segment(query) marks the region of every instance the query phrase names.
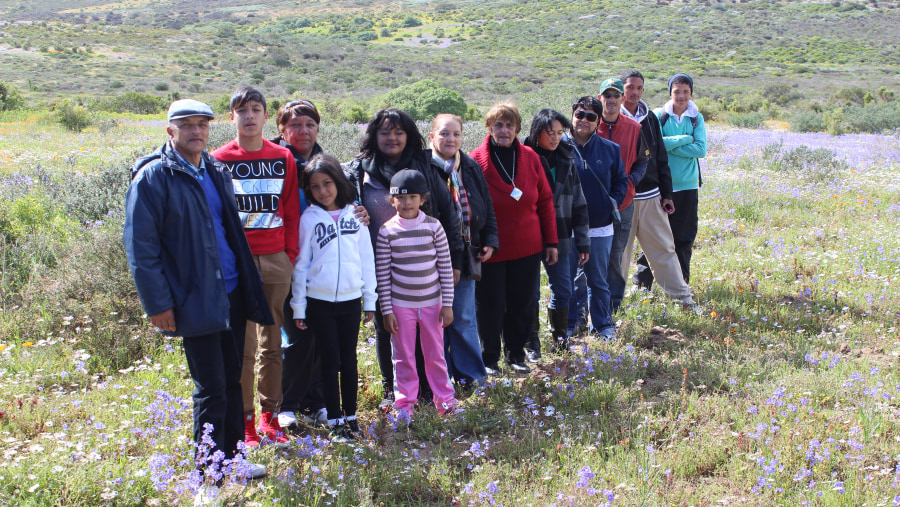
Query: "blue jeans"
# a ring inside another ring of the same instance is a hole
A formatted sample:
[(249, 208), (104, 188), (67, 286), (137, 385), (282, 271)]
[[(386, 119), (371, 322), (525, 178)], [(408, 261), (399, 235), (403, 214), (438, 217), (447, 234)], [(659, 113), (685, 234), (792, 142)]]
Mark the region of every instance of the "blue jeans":
[(615, 313), (618, 309), (624, 296), (626, 284), (621, 267), (623, 254), (626, 247), (632, 224), (634, 210), (634, 206), (632, 202), (625, 210), (620, 210), (621, 222), (618, 224), (614, 224), (614, 234), (609, 259), (607, 275), (610, 297), (610, 305), (611, 313)]
[[(605, 237), (591, 237), (590, 260), (580, 268), (574, 262), (572, 269), (575, 285), (572, 297), (570, 301), (570, 327), (573, 327), (573, 311), (576, 319), (579, 315), (579, 310), (589, 301), (589, 311), (591, 318), (591, 333), (603, 335), (614, 334), (615, 330), (610, 309), (610, 294), (607, 279), (607, 271), (613, 236)], [(579, 273), (585, 282), (581, 287), (578, 277)]]
[(444, 340), (445, 358), (449, 376), (458, 383), (463, 382), (467, 384), (481, 383), (485, 380), (486, 374), (477, 327), (475, 311), (475, 281), (462, 276), (454, 290), (453, 314), (454, 318), (450, 326), (444, 329)]
[(572, 254), (559, 255), (556, 263), (552, 265), (548, 265), (546, 261), (542, 260), (548, 279), (549, 287), (551, 292), (550, 305), (551, 309), (567, 308), (572, 297), (573, 287), (573, 278), (571, 274), (571, 265), (573, 261), (577, 264), (577, 252), (574, 252), (574, 258)]

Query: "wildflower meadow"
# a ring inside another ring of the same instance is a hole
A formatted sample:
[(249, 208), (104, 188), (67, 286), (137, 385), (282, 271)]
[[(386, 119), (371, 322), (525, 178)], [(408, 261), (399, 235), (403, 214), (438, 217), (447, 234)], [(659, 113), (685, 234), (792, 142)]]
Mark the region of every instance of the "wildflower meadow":
[[(897, 135), (794, 133), (710, 125), (710, 155), (702, 161), (699, 232), (690, 284), (703, 311), (698, 315), (666, 300), (661, 293), (630, 290), (617, 317), (620, 341), (608, 344), (580, 337), (569, 355), (548, 353), (529, 376), (500, 376), (461, 399), (465, 412), (446, 419), (425, 408), (410, 422), (376, 410), (381, 397), (371, 327), (360, 332), (360, 421), (366, 438), (349, 445), (331, 445), (323, 430), (308, 428), (293, 434), (287, 450), (265, 445), (249, 455), (269, 468), (269, 477), (259, 481), (236, 481), (244, 460), (227, 463), (191, 442), (191, 383), (180, 342), (153, 331), (137, 300), (121, 244), (122, 204), (132, 160), (165, 142), (164, 123), (156, 116), (114, 115), (76, 134), (63, 129), (48, 113), (18, 111), (0, 114), (0, 505), (169, 505), (189, 503), (202, 480), (192, 467), (195, 453), (208, 461), (225, 484), (220, 493), (225, 505), (847, 505), (900, 505), (900, 139)], [(326, 151), (346, 159), (358, 146), (360, 131), (355, 125), (324, 125), (319, 139)], [(215, 123), (211, 148), (233, 135), (224, 121)], [(466, 144), (470, 149), (483, 135), (478, 125), (466, 125)]]

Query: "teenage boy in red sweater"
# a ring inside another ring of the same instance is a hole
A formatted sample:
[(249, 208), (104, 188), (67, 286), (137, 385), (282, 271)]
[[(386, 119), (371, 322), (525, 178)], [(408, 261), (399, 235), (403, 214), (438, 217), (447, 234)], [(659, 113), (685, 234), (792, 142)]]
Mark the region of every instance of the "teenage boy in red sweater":
[[(263, 128), (268, 117), (265, 98), (258, 89), (243, 86), (232, 95), (230, 118), (237, 128), (237, 138), (215, 151), (212, 155), (231, 169), (238, 210), (254, 261), (262, 276), (264, 291), (275, 323), (269, 326), (248, 325), (246, 330), (241, 382), (243, 397), (245, 443), (249, 448), (260, 444), (260, 433), (272, 442), (287, 443), (277, 418), (282, 398), (281, 380), (282, 372), (281, 326), (283, 322), (283, 304), (290, 291), (291, 275), (298, 248), (300, 207), (296, 165), (294, 158), (288, 150), (263, 138)], [(260, 367), (257, 385), (261, 408), (261, 418), (257, 432), (254, 402), (255, 361), (258, 348), (260, 357)]]

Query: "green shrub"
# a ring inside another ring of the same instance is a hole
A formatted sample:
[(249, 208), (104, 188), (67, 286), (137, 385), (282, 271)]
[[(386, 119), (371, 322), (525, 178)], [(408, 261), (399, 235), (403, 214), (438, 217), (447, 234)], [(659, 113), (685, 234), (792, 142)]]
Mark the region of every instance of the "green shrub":
[(161, 82), (162, 83), (158, 83), (153, 87), (157, 91), (167, 91), (169, 90), (169, 86), (167, 83), (163, 83)]
[(380, 101), (381, 107), (395, 107), (405, 111), (416, 120), (422, 121), (429, 120), (439, 113), (447, 113), (465, 116), (467, 111), (467, 105), (464, 99), (458, 92), (438, 86), (435, 82), (425, 79), (412, 84), (402, 86), (384, 95)]
[(412, 16), (407, 16), (401, 23), (400, 27), (407, 28), (421, 26), (421, 21), (416, 18)]
[(379, 36), (375, 32), (371, 31), (367, 31), (354, 34), (353, 37), (354, 40), (363, 41), (363, 42), (377, 40)]
[(737, 113), (728, 113), (725, 117), (726, 122), (731, 125), (738, 127), (749, 128), (762, 128), (764, 120), (768, 119), (768, 115), (764, 112), (756, 111), (757, 112)]
[(22, 108), (26, 105), (26, 102), (16, 87), (0, 81), (0, 111), (5, 111), (14, 110)]
[(55, 111), (58, 117), (58, 122), (64, 126), (67, 130), (78, 133), (91, 125), (92, 121), (91, 117), (87, 109), (80, 105), (73, 105), (66, 100), (60, 105), (55, 107)]
[(807, 110), (793, 115), (790, 120), (790, 130), (797, 132), (821, 132), (825, 131), (825, 124), (823, 114), (819, 112), (811, 110)]
[(849, 132), (883, 133), (900, 127), (900, 104), (894, 103), (868, 103), (862, 106), (856, 105), (843, 108), (842, 127)]
[(157, 114), (167, 110), (168, 104), (165, 98), (133, 91), (129, 91), (112, 98), (100, 98), (96, 99), (90, 103), (92, 109), (103, 111), (121, 113), (150, 114)]

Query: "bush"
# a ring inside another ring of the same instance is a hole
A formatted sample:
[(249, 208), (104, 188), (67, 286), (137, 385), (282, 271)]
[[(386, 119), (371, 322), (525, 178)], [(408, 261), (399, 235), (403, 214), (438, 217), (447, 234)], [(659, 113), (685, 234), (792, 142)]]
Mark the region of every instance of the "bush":
[(797, 132), (821, 132), (825, 131), (825, 126), (823, 114), (816, 111), (808, 110), (793, 115), (790, 120), (790, 130)]
[(407, 28), (421, 26), (421, 21), (416, 18), (412, 16), (407, 16), (401, 23), (400, 27)]
[(152, 114), (157, 114), (166, 110), (168, 106), (165, 98), (159, 97), (138, 92), (129, 91), (112, 98), (105, 98), (97, 99), (91, 102), (91, 107), (96, 110), (119, 113)]
[(465, 100), (458, 92), (438, 86), (435, 82), (425, 79), (412, 84), (402, 86), (384, 95), (380, 101), (381, 107), (394, 107), (405, 111), (415, 120), (424, 121), (429, 120), (439, 113), (449, 113), (465, 117), (468, 109)]
[(881, 104), (869, 103), (863, 106), (855, 105), (843, 108), (843, 116), (841, 124), (844, 130), (851, 132), (882, 133), (895, 129), (900, 128), (900, 106), (896, 103)]
[(17, 88), (12, 85), (9, 85), (3, 82), (0, 82), (0, 111), (8, 111), (23, 108), (26, 104), (25, 99), (21, 95)]
[(162, 83), (157, 83), (154, 87), (155, 90), (160, 91), (168, 91), (170, 86), (166, 83), (164, 83), (160, 82)]
[(730, 113), (726, 115), (725, 119), (728, 124), (738, 127), (749, 128), (761, 128), (764, 121), (769, 117), (766, 113), (758, 111), (757, 112), (737, 113)]
[(78, 133), (92, 124), (91, 117), (86, 108), (80, 105), (73, 105), (66, 101), (54, 109), (59, 118), (58, 120), (67, 130)]
[(357, 33), (353, 35), (353, 39), (364, 42), (369, 41), (377, 40), (378, 36), (375, 32), (371, 31), (367, 31), (363, 32)]

